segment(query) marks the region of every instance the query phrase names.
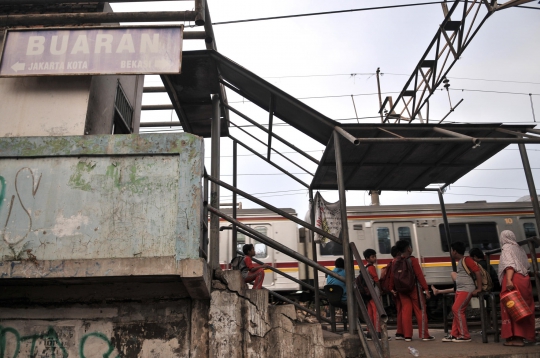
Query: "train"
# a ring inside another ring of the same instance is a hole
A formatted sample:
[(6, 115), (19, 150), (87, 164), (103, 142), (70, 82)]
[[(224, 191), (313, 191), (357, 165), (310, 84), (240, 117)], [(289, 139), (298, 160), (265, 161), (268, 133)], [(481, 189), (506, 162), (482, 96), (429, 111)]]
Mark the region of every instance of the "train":
[[(419, 259), (428, 284), (447, 286), (452, 284), (451, 274), (452, 267), (440, 205), (435, 204), (419, 205), (403, 205), (353, 206), (347, 207), (349, 241), (355, 243), (360, 253), (367, 248), (373, 248), (377, 253), (377, 265), (378, 271), (391, 261), (390, 248), (400, 239), (411, 241), (414, 256)], [(479, 248), (484, 251), (499, 248), (499, 233), (504, 230), (512, 230), (519, 241), (538, 234), (531, 201), (506, 202), (469, 201), (461, 204), (446, 204), (446, 209), (452, 240), (466, 243), (468, 252), (469, 248)], [(238, 220), (254, 229), (309, 258), (313, 258), (310, 231), (300, 227), (294, 222), (266, 209), (237, 209)], [(313, 282), (313, 270), (306, 265), (251, 238), (238, 233), (237, 239), (238, 251), (247, 242), (255, 245), (257, 259), (305, 282)], [(335, 260), (339, 257), (343, 257), (343, 247), (339, 244), (329, 241), (325, 245), (316, 244), (317, 262), (333, 270)], [(302, 290), (300, 285), (267, 269), (263, 286), (273, 291), (293, 292)], [(232, 230), (221, 230), (220, 235), (220, 264), (225, 268), (232, 259)], [(320, 287), (324, 286), (325, 280), (324, 273), (320, 272), (317, 278)], [(491, 255), (491, 262), (495, 267), (498, 263), (499, 255)], [(282, 210), (297, 217), (296, 210), (284, 207)], [(232, 209), (222, 209), (228, 215), (232, 215)], [(225, 227), (231, 224), (223, 220), (219, 224)], [(358, 274), (358, 266), (356, 262), (356, 274)]]

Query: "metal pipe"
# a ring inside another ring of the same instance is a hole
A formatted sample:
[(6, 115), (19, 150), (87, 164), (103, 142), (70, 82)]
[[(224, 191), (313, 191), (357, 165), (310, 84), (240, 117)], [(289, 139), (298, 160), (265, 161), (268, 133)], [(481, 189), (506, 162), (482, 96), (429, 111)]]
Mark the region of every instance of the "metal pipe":
[(472, 141), (474, 145), (479, 145), (480, 143), (479, 139), (478, 138), (474, 138), (463, 134), (452, 131), (437, 127), (433, 127), (433, 131), (453, 137), (467, 139), (470, 141)]
[[(365, 285), (367, 286), (371, 296), (375, 303), (377, 311), (381, 320), (385, 322), (388, 320), (388, 316), (385, 311), (384, 306), (378, 296), (373, 285)], [(358, 250), (355, 243), (350, 243), (350, 248), (352, 252), (354, 258), (357, 262), (359, 266), (360, 273), (366, 282), (371, 282), (370, 275), (364, 265), (362, 259)]]
[(142, 105), (141, 108), (142, 111), (164, 110), (174, 110), (174, 106), (171, 104), (159, 104), (155, 105)]
[(194, 11), (161, 11), (159, 12), (138, 12), (84, 13), (43, 14), (9, 15), (4, 15), (0, 16), (0, 27), (32, 26), (41, 25), (59, 25), (82, 24), (80, 23), (91, 24), (134, 22), (194, 22), (198, 13)]
[[(524, 169), (529, 191), (534, 212), (537, 230), (540, 230), (540, 208), (538, 198), (532, 173), (525, 145), (521, 143), (518, 145)], [(537, 298), (540, 303), (540, 288), (538, 272), (538, 267), (536, 254), (533, 243), (529, 241), (529, 248), (531, 255), (531, 259), (534, 272), (537, 292)], [(532, 256), (534, 253), (534, 257)]]
[[(288, 303), (293, 305), (297, 308), (310, 314), (314, 316), (317, 314), (313, 311), (283, 296), (273, 291), (263, 288), (266, 290), (272, 295)], [(323, 318), (321, 317), (322, 320), (328, 323), (331, 323), (331, 320), (326, 319), (328, 318)]]
[(260, 205), (308, 229), (316, 232), (323, 236), (328, 238), (337, 243), (342, 244), (342, 240), (341, 239), (330, 234), (294, 216), (255, 197), (220, 180), (214, 178), (210, 176), (207, 176), (209, 180), (231, 191), (236, 191), (239, 195)]
[(350, 142), (356, 146), (360, 145), (360, 141), (349, 133), (340, 127), (338, 126), (337, 125), (334, 129), (345, 138), (350, 141)]
[(272, 135), (273, 118), (274, 112), (274, 98), (273, 94), (270, 94), (269, 111), (268, 139), (268, 143), (267, 147), (268, 147), (267, 154), (267, 158), (269, 161), (271, 157), (271, 153), (272, 147), (271, 149)]
[(182, 127), (182, 125), (179, 121), (175, 121), (173, 122), (144, 122), (140, 123), (140, 127), (148, 128), (159, 127)]
[[(377, 331), (369, 317), (368, 311), (359, 291), (358, 292), (358, 288), (354, 287), (354, 295), (350, 295), (356, 298), (356, 302), (359, 309), (364, 319), (366, 325), (374, 343), (375, 348), (379, 357), (383, 357), (382, 347), (378, 338)], [(361, 327), (358, 327), (358, 331), (362, 331), (362, 335), (364, 330), (361, 330)], [(365, 350), (369, 349), (369, 345), (365, 346)], [(351, 317), (350, 312), (349, 313), (349, 317)]]
[[(289, 275), (278, 269), (271, 266), (270, 265), (268, 269), (294, 282), (309, 290), (310, 290), (314, 291), (315, 289), (316, 288)], [(256, 240), (258, 239), (252, 235), (241, 229), (240, 228), (239, 232)], [(254, 257), (252, 257), (252, 261), (261, 265), (265, 264), (267, 264), (259, 260)], [(236, 251), (236, 254), (243, 254), (239, 251)]]
[(451, 254), (451, 247), (450, 249), (451, 241), (451, 237), (449, 225), (445, 206), (444, 201), (443, 195), (441, 190), (438, 190), (438, 195), (442, 213), (444, 224), (446, 236), (446, 240), (450, 257), (450, 260), (452, 264), (452, 268), (454, 272), (457, 272), (457, 267), (456, 263)]
[(531, 257), (532, 266), (535, 280), (535, 284), (537, 292), (537, 299), (540, 303), (540, 284), (539, 280), (540, 276), (538, 275), (539, 271), (537, 258), (536, 251), (534, 245), (532, 241), (528, 241), (529, 250)]
[[(411, 143), (457, 143), (455, 144), (463, 143), (467, 143), (471, 142), (471, 139), (461, 138), (453, 138), (431, 137), (426, 138), (357, 138), (361, 144), (380, 143), (398, 143), (402, 142)], [(474, 138), (483, 143), (498, 143), (502, 144), (525, 143), (531, 143), (538, 144), (540, 143), (540, 139), (526, 138)]]
[[(320, 315), (320, 302), (319, 291), (318, 272), (316, 268), (313, 268), (313, 284), (315, 288), (314, 293), (314, 297), (317, 315), (318, 319)], [(313, 191), (310, 186), (309, 191), (309, 197), (311, 205), (310, 206), (310, 220), (313, 225), (315, 222), (315, 204), (313, 198)], [(314, 238), (314, 232), (310, 230), (310, 238), (312, 253), (312, 257), (313, 261), (317, 262), (317, 249), (316, 244)], [(306, 279), (309, 280), (309, 272)], [(307, 234), (306, 236), (306, 247), (307, 245)]]
[(382, 102), (381, 91), (379, 73), (380, 75), (380, 68), (377, 68), (376, 74), (378, 90), (379, 105), (380, 111), (379, 111), (381, 119), (381, 123), (384, 121), (382, 111)]
[[(203, 231), (203, 237), (201, 245), (205, 253), (207, 262), (209, 260), (208, 249), (208, 223), (208, 211), (206, 205), (203, 205), (203, 218), (202, 218), (204, 226), (205, 226), (206, 230)], [(204, 178), (204, 186), (203, 199), (205, 203), (208, 203), (209, 197), (209, 182), (206, 176)], [(206, 175), (206, 169), (205, 167), (204, 172)]]
[(309, 188), (309, 185), (298, 178), (281, 167), (271, 161), (267, 160), (266, 158), (255, 151), (243, 143), (239, 141), (234, 137), (231, 135), (229, 135), (230, 138), (234, 140), (238, 141), (239, 144), (257, 156), (261, 159), (275, 167), (279, 170), (307, 188)]
[[(197, 26), (201, 26), (205, 25), (205, 10), (206, 0), (195, 0), (195, 10), (197, 14), (195, 19), (195, 23)], [(205, 36), (207, 35), (203, 32)]]
[[(213, 50), (217, 51), (217, 46), (213, 30), (212, 22), (208, 5), (208, 2), (205, 0), (204, 12), (205, 10), (205, 22), (204, 26), (205, 32), (207, 36), (205, 40), (205, 44), (207, 49), (209, 50)], [(220, 94), (222, 95), (223, 99), (223, 103), (227, 102), (222, 89), (220, 89)]]
[(312, 267), (315, 267), (319, 270), (343, 282), (346, 280), (341, 276), (321, 265), (309, 259), (284, 245), (262, 234), (248, 226), (228, 216), (222, 212), (216, 209), (209, 205), (207, 205), (209, 211), (229, 222), (236, 225), (240, 228), (244, 230), (257, 237), (257, 240), (265, 244), (270, 247), (298, 260), (299, 261)]
[(528, 156), (525, 145), (523, 143), (519, 143), (518, 145), (523, 165), (530, 195), (536, 222), (537, 230), (540, 230), (540, 207), (533, 177)]
[[(277, 139), (291, 148), (295, 150), (305, 157), (313, 162), (318, 165), (320, 162), (294, 145), (273, 132), (272, 136)], [(223, 106), (228, 109), (235, 113), (256, 127), (262, 130), (267, 133), (271, 133), (267, 129), (250, 118), (234, 108), (224, 103)]]
[[(237, 142), (233, 140), (233, 185), (236, 189), (237, 185)], [(233, 253), (232, 258), (236, 257), (238, 244), (237, 241), (237, 227), (233, 223), (232, 228), (232, 249)], [(233, 192), (233, 196), (232, 200), (233, 204), (232, 211), (233, 217), (236, 221), (237, 217), (237, 196), (236, 192)]]
[(153, 86), (151, 87), (143, 87), (143, 93), (162, 93), (167, 92), (165, 87), (163, 86)]
[[(314, 174), (313, 174), (306, 169), (301, 166), (296, 162), (281, 153), (275, 149), (273, 148), (268, 147), (268, 151), (272, 150), (286, 160), (290, 162), (294, 165), (308, 174), (312, 176), (314, 176)], [(230, 124), (231, 124), (243, 132), (265, 146), (267, 146), (267, 144), (255, 136), (231, 121), (230, 120)], [(266, 160), (271, 161), (269, 156), (268, 156)]]
[[(346, 281), (345, 280), (347, 292), (349, 293), (353, 292), (354, 284), (354, 262), (349, 245), (347, 214), (345, 186), (343, 175), (342, 155), (341, 154), (340, 138), (337, 130), (333, 131), (337, 180), (339, 193), (341, 221), (341, 237), (344, 254)], [(347, 308), (349, 313), (348, 317), (349, 321), (349, 333), (354, 335), (355, 324), (356, 326), (355, 313), (354, 295), (348, 293), (347, 297)]]
[[(220, 101), (218, 95), (214, 94), (212, 97), (212, 103), (213, 113), (211, 125), (211, 176), (220, 179), (220, 138), (221, 130)], [(219, 260), (219, 216), (211, 213), (210, 220), (210, 267), (214, 270), (220, 269)], [(212, 207), (219, 209), (219, 201), (220, 187), (217, 183), (212, 182), (211, 187), (210, 202)]]

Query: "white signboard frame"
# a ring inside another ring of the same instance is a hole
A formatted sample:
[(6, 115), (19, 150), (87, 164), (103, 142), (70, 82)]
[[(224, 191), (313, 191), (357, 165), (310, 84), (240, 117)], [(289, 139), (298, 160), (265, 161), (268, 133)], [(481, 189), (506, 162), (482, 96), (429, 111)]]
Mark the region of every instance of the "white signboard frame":
[(0, 48), (0, 77), (63, 76), (67, 75), (154, 74), (179, 74), (181, 70), (183, 31), (183, 25), (169, 25), (159, 26), (98, 26), (78, 27), (9, 29), (4, 32), (4, 38)]

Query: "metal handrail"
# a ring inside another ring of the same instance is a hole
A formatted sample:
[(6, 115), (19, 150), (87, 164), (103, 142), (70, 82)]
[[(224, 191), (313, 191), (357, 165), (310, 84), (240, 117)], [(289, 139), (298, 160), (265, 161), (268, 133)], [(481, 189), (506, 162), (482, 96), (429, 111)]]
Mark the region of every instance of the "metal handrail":
[[(381, 329), (381, 340), (379, 340), (377, 333), (367, 314), (367, 309), (364, 314), (365, 304), (358, 289), (355, 284), (355, 295), (357, 304), (361, 310), (378, 352), (380, 357), (389, 358), (390, 354), (388, 339), (387, 324), (388, 316), (385, 311), (381, 300), (375, 289), (374, 285), (370, 284), (367, 284), (368, 289), (375, 304), (380, 321)], [(372, 283), (371, 279), (364, 265), (358, 250), (354, 242), (349, 244), (354, 258), (357, 262), (360, 270), (360, 274), (366, 283)]]
[[(316, 317), (317, 317), (317, 313), (293, 301), (275, 292), (263, 287), (266, 291), (267, 291), (272, 295), (284, 301), (293, 305), (297, 308), (310, 314)], [(320, 317), (319, 319), (328, 323), (332, 323), (332, 321), (324, 317)]]

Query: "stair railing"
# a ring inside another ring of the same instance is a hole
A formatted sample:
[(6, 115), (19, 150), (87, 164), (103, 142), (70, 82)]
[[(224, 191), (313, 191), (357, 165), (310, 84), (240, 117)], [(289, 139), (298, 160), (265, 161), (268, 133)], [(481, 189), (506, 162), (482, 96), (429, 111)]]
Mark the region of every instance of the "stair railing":
[[(379, 318), (381, 329), (381, 338), (379, 339), (376, 329), (370, 319), (368, 313), (365, 303), (358, 289), (355, 284), (355, 296), (357, 304), (374, 343), (378, 356), (382, 358), (390, 358), (390, 351), (388, 339), (387, 324), (388, 317), (385, 311), (384, 307), (380, 298), (376, 291), (369, 274), (363, 263), (362, 259), (354, 242), (349, 244), (351, 250), (354, 258), (358, 265), (360, 270), (360, 274), (366, 283), (372, 299), (375, 304)], [(372, 354), (372, 353), (366, 339), (360, 322), (358, 322), (358, 332), (366, 354)]]

